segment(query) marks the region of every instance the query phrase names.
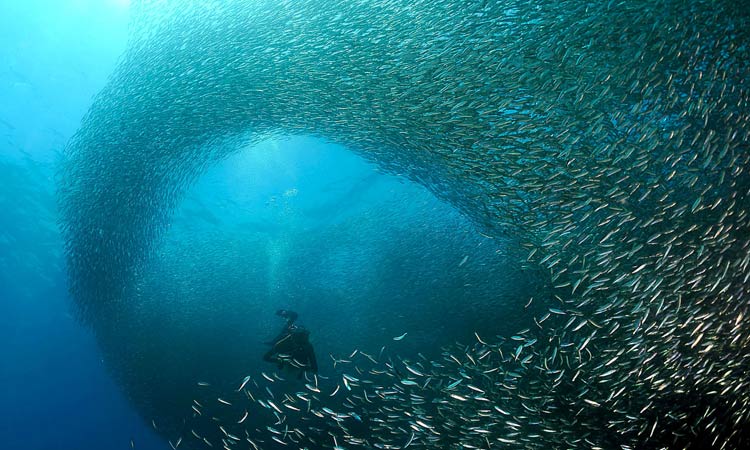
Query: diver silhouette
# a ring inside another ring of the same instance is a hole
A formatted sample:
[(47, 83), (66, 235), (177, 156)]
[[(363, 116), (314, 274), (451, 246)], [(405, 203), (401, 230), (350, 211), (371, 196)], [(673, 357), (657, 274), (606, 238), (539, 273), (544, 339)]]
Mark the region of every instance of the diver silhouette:
[(315, 373), (318, 371), (317, 362), (314, 350), (309, 340), (309, 331), (303, 327), (294, 324), (298, 316), (296, 312), (282, 309), (276, 312), (277, 315), (286, 319), (285, 325), (276, 338), (266, 344), (272, 346), (263, 356), (264, 361), (276, 363), (280, 370), (288, 366), (299, 370), (298, 379), (307, 371)]

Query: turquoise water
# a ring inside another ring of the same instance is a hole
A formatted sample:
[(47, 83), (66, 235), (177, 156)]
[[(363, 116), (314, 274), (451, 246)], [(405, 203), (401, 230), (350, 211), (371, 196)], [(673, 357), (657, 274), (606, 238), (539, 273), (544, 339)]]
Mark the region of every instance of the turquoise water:
[(7, 449), (129, 448), (130, 438), (142, 443), (144, 448), (162, 448), (162, 441), (141, 420), (107, 372), (92, 332), (75, 319), (68, 293), (62, 242), (57, 225), (57, 207), (55, 199), (55, 165), (65, 144), (77, 127), (93, 96), (104, 84), (125, 44), (128, 8), (101, 2), (5, 2), (0, 5), (0, 53), (3, 59), (0, 74), (0, 202), (3, 212), (0, 221), (0, 301), (2, 312), (3, 361), (0, 365), (0, 400), (7, 408), (0, 419), (0, 447)]
[[(674, 1), (584, 2), (343, 1), (79, 1), (7, 3), (0, 6), (0, 292), (3, 309), (1, 448), (563, 448), (742, 448), (748, 444), (748, 281), (750, 277), (750, 35), (750, 8), (743, 2)], [(274, 314), (280, 308), (296, 310), (318, 358), (318, 373), (282, 369), (260, 358), (285, 322)]]

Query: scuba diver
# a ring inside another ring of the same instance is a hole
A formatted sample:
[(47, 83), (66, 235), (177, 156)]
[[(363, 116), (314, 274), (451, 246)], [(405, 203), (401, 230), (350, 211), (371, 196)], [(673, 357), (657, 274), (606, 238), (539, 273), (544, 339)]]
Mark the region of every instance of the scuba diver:
[(310, 371), (316, 374), (318, 370), (316, 358), (313, 347), (309, 341), (309, 331), (303, 327), (293, 324), (299, 315), (295, 311), (279, 310), (275, 314), (286, 319), (284, 327), (275, 339), (265, 344), (272, 346), (263, 356), (264, 361), (277, 363), (279, 369), (289, 366), (300, 369), (298, 376), (300, 379), (304, 372)]

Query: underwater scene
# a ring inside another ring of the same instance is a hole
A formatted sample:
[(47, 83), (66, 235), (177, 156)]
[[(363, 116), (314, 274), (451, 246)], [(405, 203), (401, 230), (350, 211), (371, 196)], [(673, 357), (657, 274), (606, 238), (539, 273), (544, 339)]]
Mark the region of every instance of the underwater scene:
[(0, 3), (0, 290), (2, 354), (0, 369), (0, 449), (243, 449), (750, 449), (750, 87), (750, 3), (744, 0), (67, 0)]

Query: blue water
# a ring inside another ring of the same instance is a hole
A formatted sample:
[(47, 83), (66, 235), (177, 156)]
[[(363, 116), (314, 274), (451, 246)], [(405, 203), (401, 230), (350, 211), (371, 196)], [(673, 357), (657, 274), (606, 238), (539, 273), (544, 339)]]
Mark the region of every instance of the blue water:
[[(272, 312), (278, 307), (294, 307), (310, 330), (322, 364), (331, 365), (327, 354), (348, 354), (353, 347), (371, 343), (375, 350), (408, 329), (410, 336), (400, 347), (411, 352), (435, 350), (450, 341), (438, 339), (471, 335), (469, 324), (488, 327), (493, 320), (480, 309), (482, 279), (463, 278), (467, 273), (448, 274), (436, 263), (444, 261), (455, 271), (469, 250), (474, 254), (466, 267), (482, 266), (481, 258), (494, 255), (493, 244), (485, 243), (460, 214), (425, 190), (396, 176), (382, 174), (376, 166), (344, 148), (309, 136), (291, 136), (263, 141), (232, 156), (204, 173), (177, 208), (156, 259), (159, 271), (182, 270), (178, 263), (193, 264), (198, 273), (207, 273), (208, 306), (216, 315), (204, 314), (190, 324), (193, 335), (211, 339), (215, 319), (229, 336), (233, 333), (251, 343), (244, 351), (248, 362), (228, 368), (254, 374), (267, 369), (260, 360), (262, 342), (274, 335), (280, 324)], [(0, 449), (161, 449), (168, 448), (113, 375), (91, 329), (80, 322), (69, 294), (56, 200), (56, 168), (64, 149), (97, 92), (104, 86), (126, 44), (128, 21), (127, 1), (4, 2), (0, 7), (0, 208), (0, 298), (0, 340), (5, 347), (0, 365)], [(246, 252), (248, 260), (262, 258), (258, 294), (249, 303), (228, 284), (244, 290), (242, 269), (222, 280), (221, 264), (244, 264), (243, 255), (232, 261), (233, 251)], [(181, 297), (180, 284), (150, 280), (145, 288)], [(480, 287), (467, 302), (453, 302), (449, 294), (465, 291), (470, 284)], [(214, 308), (219, 300), (238, 311), (238, 323), (226, 324), (226, 310)], [(453, 248), (445, 250), (435, 246), (450, 232), (456, 233)], [(303, 241), (331, 243), (326, 249), (299, 247)], [(166, 327), (165, 341), (179, 331)], [(438, 326), (434, 317), (452, 317)], [(200, 374), (209, 362), (191, 368)], [(418, 268), (413, 274), (402, 270), (406, 265)], [(174, 406), (188, 415), (187, 404)], [(439, 307), (441, 294), (450, 299)], [(329, 241), (333, 229), (339, 242)], [(396, 253), (403, 243), (409, 251)], [(207, 357), (198, 347), (196, 357)], [(427, 313), (426, 304), (438, 305)], [(162, 355), (170, 356), (166, 343)], [(142, 388), (130, 386), (138, 395)]]
[[(0, 3), (0, 402), (0, 449), (166, 449), (185, 438), (182, 449), (253, 437), (266, 448), (307, 441), (311, 448), (339, 448), (333, 429), (348, 447), (391, 442), (384, 448), (509, 443), (519, 448), (553, 447), (644, 448), (673, 445), (743, 447), (747, 426), (747, 330), (747, 192), (748, 18), (738, 2), (696, 2), (686, 9), (677, 2), (545, 2), (508, 8), (497, 2), (284, 2), (235, 2), (225, 9), (212, 2), (146, 1), (140, 10), (128, 0), (8, 1)], [(282, 307), (297, 311), (317, 354), (319, 373), (310, 380), (260, 359), (284, 322), (273, 313)]]
[(54, 163), (88, 107), (92, 97), (104, 84), (125, 44), (128, 10), (122, 1), (60, 1), (0, 2), (0, 211), (0, 340), (2, 347), (0, 366), (0, 449), (129, 449), (131, 439), (141, 448), (165, 448), (163, 443), (133, 410), (104, 367), (96, 342), (90, 331), (75, 319), (67, 291), (61, 240), (58, 233), (54, 189)]

